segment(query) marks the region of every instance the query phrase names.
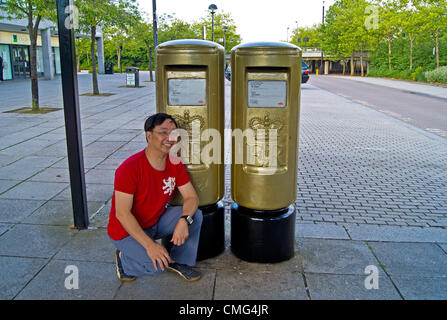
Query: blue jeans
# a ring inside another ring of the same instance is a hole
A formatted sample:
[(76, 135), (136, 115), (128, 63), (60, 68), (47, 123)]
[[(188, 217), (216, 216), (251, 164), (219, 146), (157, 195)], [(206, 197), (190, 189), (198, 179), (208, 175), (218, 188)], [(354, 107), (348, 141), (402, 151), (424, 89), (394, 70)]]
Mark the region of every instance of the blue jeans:
[[(116, 241), (112, 239), (113, 243), (118, 250), (122, 252), (121, 259), (122, 265), (125, 273), (132, 276), (153, 275), (162, 272), (161, 268), (157, 265), (157, 270), (155, 270), (153, 263), (143, 246), (132, 237), (129, 236), (120, 240)], [(170, 254), (171, 259), (178, 263), (194, 266), (196, 262), (202, 219), (202, 212), (198, 209), (193, 216), (194, 220), (193, 224), (189, 226), (189, 236), (183, 245), (179, 246), (173, 245)], [(182, 206), (167, 207), (166, 210), (155, 225), (144, 230), (147, 235), (154, 241), (173, 234), (176, 225), (182, 215)]]

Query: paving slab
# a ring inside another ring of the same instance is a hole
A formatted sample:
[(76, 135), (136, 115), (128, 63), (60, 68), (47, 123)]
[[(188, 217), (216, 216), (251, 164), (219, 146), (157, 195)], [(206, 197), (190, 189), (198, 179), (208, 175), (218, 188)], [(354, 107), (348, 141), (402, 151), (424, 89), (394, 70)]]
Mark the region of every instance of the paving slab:
[(58, 194), (69, 186), (69, 183), (43, 182), (25, 181), (18, 185), (14, 188), (0, 195), (0, 198), (5, 199), (28, 200), (49, 200)]
[(393, 281), (398, 288), (404, 299), (409, 300), (447, 300), (447, 278), (407, 277), (396, 276), (392, 276)]
[(447, 229), (435, 228), (402, 227), (394, 226), (383, 226), (365, 225), (361, 226), (347, 225), (346, 228), (348, 233), (353, 240), (378, 241), (408, 242), (447, 242)]
[(104, 169), (100, 169), (94, 168), (95, 169), (91, 169), (86, 173), (85, 177), (87, 185), (88, 184), (92, 184), (113, 185), (114, 183), (115, 170)]
[[(108, 263), (52, 260), (48, 265), (33, 278), (20, 293), (15, 299), (19, 300), (83, 300), (89, 299), (96, 300), (112, 299), (121, 284), (117, 278), (115, 272), (115, 266)], [(70, 266), (76, 267), (78, 276), (78, 289), (66, 289), (66, 280), (68, 284), (75, 285), (71, 278), (66, 278), (74, 276), (75, 272)]]
[(197, 267), (203, 268), (234, 271), (246, 274), (251, 272), (278, 273), (290, 273), (303, 272), (303, 256), (298, 252), (289, 260), (277, 263), (261, 263), (249, 262), (239, 259), (231, 252), (231, 248), (226, 248), (223, 253), (215, 257), (200, 261), (197, 262)]
[(66, 244), (77, 231), (75, 230), (71, 230), (67, 227), (53, 226), (29, 225), (18, 224), (4, 234), (0, 238), (0, 255), (9, 256), (44, 258), (49, 258), (56, 254), (58, 250)]
[(295, 232), (298, 237), (309, 238), (332, 239), (344, 239), (349, 240), (350, 238), (343, 226), (324, 224), (317, 224), (297, 223)]
[(47, 259), (26, 258), (18, 257), (6, 257), (0, 256), (0, 273), (0, 300), (13, 299), (32, 278), (38, 272), (42, 269), (47, 262)]
[(308, 300), (302, 273), (298, 272), (252, 272), (236, 270), (217, 270), (214, 299), (219, 300)]
[[(113, 191), (113, 185), (88, 184), (86, 184), (87, 201), (97, 201), (105, 203), (107, 201), (112, 197)], [(52, 200), (71, 200), (71, 190), (69, 186), (68, 188), (64, 190), (55, 196)]]
[(0, 169), (0, 179), (13, 180), (18, 180), (20, 181), (25, 180), (43, 170), (43, 168), (33, 167), (30, 166), (26, 164), (20, 163), (20, 161), (18, 161), (2, 167)]
[[(72, 200), (51, 200), (44, 203), (44, 204), (23, 220), (23, 223), (32, 224), (50, 225), (69, 226), (73, 225), (73, 215)], [(89, 217), (96, 213), (105, 203), (98, 201), (88, 201), (87, 205)]]
[(135, 300), (139, 299), (150, 300), (209, 300), (213, 299), (213, 291), (216, 275), (216, 271), (211, 269), (197, 269), (202, 275), (198, 281), (192, 282), (188, 282), (184, 280), (176, 273), (166, 271), (154, 276), (142, 276), (131, 282), (123, 283), (116, 294), (115, 299), (122, 300)]
[(429, 243), (395, 243), (373, 242), (368, 242), (377, 258), (384, 267), (387, 273), (392, 277), (397, 275), (400, 276), (427, 277), (432, 277), (447, 278), (447, 254), (435, 244)]
[(89, 230), (82, 230), (77, 234), (58, 252), (54, 258), (56, 260), (65, 260), (82, 261), (99, 262), (114, 263), (115, 259), (114, 256), (115, 248), (107, 234), (107, 230), (102, 228)]
[(378, 288), (367, 289), (365, 286), (365, 279), (367, 275), (349, 275), (323, 274), (305, 273), (311, 299), (314, 300), (400, 300), (402, 299), (390, 280), (383, 271), (379, 269)]
[(67, 169), (57, 168), (47, 168), (28, 179), (29, 181), (50, 182), (69, 183), (70, 181), (69, 172)]
[(0, 194), (6, 191), (12, 187), (20, 183), (22, 181), (18, 180), (5, 180), (1, 179), (0, 182)]
[(305, 273), (313, 273), (348, 274), (355, 275), (364, 274), (365, 268), (369, 265), (379, 265), (371, 251), (365, 243), (357, 241), (318, 239), (309, 239), (305, 238), (297, 240), (297, 250), (302, 257)]
[(0, 199), (0, 222), (15, 223), (20, 222), (31, 214), (45, 203), (45, 201), (37, 200), (22, 200), (20, 201), (8, 199)]

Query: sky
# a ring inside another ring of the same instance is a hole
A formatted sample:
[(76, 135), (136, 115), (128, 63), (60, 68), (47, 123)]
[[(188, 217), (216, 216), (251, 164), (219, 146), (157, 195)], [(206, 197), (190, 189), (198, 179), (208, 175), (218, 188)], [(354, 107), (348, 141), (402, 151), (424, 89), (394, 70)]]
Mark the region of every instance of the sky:
[[(208, 6), (214, 3), (218, 8), (217, 13), (230, 13), (236, 24), (238, 33), (241, 35), (243, 42), (264, 41), (283, 41), (290, 40), (293, 31), (297, 26), (302, 27), (309, 27), (316, 23), (321, 23), (322, 19), (323, 0), (157, 0), (156, 6), (157, 15), (164, 13), (170, 14), (175, 13), (175, 17), (190, 22), (197, 21), (202, 17), (209, 13)], [(152, 0), (138, 0), (140, 7), (152, 16)], [(325, 10), (336, 1), (334, 0), (325, 0)]]

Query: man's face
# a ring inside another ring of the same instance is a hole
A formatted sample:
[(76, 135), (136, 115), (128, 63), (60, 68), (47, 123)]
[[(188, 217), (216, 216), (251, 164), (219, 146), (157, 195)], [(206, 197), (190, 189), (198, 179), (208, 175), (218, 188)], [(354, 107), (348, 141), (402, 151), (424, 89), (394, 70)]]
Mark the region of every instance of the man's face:
[(151, 133), (149, 130), (146, 135), (150, 148), (154, 149), (164, 154), (168, 154), (173, 145), (177, 142), (177, 138), (174, 131), (176, 127), (175, 123), (170, 119), (166, 119), (162, 124), (155, 126)]

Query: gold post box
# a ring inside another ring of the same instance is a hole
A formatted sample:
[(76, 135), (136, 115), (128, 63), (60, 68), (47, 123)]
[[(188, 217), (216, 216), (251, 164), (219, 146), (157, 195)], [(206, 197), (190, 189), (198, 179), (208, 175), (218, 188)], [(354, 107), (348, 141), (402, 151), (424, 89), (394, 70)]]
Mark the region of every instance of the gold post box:
[[(232, 126), (233, 130), (232, 169), (232, 197), (235, 202), (247, 208), (259, 210), (274, 210), (287, 207), (295, 202), (296, 195), (298, 140), (300, 101), (301, 67), (301, 52), (298, 47), (285, 43), (251, 43), (235, 47), (232, 52), (232, 70), (233, 74), (232, 93)], [(241, 137), (245, 139), (246, 143), (241, 142)], [(239, 129), (240, 135), (234, 132)]]
[(239, 45), (232, 50), (232, 171), (231, 175), (232, 197), (235, 203), (232, 208), (231, 223), (231, 232), (232, 250), (238, 257), (244, 260), (259, 262), (275, 262), (289, 259), (294, 255), (295, 229), (295, 209), (293, 205), (296, 198), (298, 151), (298, 139), (300, 104), (301, 66), (301, 49), (288, 43), (266, 42), (258, 42)]
[[(179, 145), (183, 143), (180, 154), (185, 164), (200, 201), (199, 205), (204, 216), (198, 254), (198, 260), (214, 256), (224, 250), (224, 208), (220, 201), (224, 194), (224, 156), (223, 151), (224, 119), (224, 49), (220, 44), (208, 41), (183, 39), (170, 41), (160, 44), (156, 49), (156, 111), (170, 114), (175, 118), (180, 129), (184, 130), (186, 136), (182, 136)], [(178, 192), (176, 197), (169, 203), (172, 205), (180, 205), (184, 202)]]

